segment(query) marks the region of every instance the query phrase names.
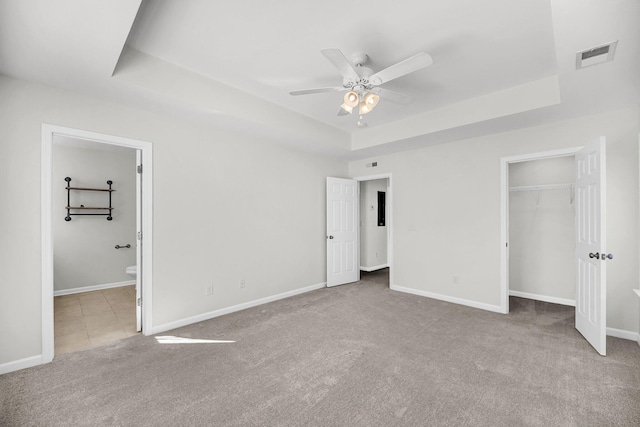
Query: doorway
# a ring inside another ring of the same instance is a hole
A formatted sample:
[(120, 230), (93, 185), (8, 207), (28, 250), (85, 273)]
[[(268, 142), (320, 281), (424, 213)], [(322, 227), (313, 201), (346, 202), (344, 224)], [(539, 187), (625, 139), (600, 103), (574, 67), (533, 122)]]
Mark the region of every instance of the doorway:
[(387, 199), (389, 184), (388, 178), (364, 180), (359, 181), (359, 236), (361, 281), (376, 283), (383, 283), (387, 288), (389, 283), (388, 260), (388, 242)]
[[(152, 145), (148, 142), (51, 125), (43, 124), (42, 129), (42, 274), (42, 354), (43, 364), (53, 361), (55, 345), (54, 314), (54, 215), (61, 214), (54, 207), (54, 197), (59, 197), (54, 190), (54, 184), (57, 189), (60, 184), (54, 180), (53, 169), (53, 158), (54, 140), (75, 141), (76, 144), (84, 142), (100, 146), (109, 151), (125, 150), (135, 156), (137, 160), (131, 163), (140, 173), (136, 178), (135, 201), (129, 216), (135, 217), (136, 231), (131, 242), (116, 243), (113, 247), (129, 245), (134, 248), (137, 274), (130, 276), (129, 282), (136, 281), (135, 312), (140, 324), (135, 326), (146, 334), (152, 332), (152, 269)], [(86, 204), (78, 202), (75, 210), (66, 210), (61, 213), (71, 223), (75, 215), (80, 214), (104, 215), (104, 210), (91, 210)], [(113, 211), (109, 210), (106, 218), (93, 219), (93, 221), (107, 221)], [(123, 290), (122, 299), (131, 294), (131, 290)], [(98, 268), (102, 265), (99, 258), (93, 264)], [(114, 217), (117, 207), (109, 203), (109, 207), (113, 207)], [(70, 182), (61, 186), (74, 187)], [(105, 194), (112, 194), (106, 189)], [(108, 209), (101, 204), (101, 209)], [(92, 221), (85, 221), (85, 226)], [(85, 191), (98, 193), (102, 191)], [(144, 164), (144, 179), (142, 173)], [(114, 294), (114, 301), (118, 299)]]
[(509, 212), (510, 202), (510, 165), (528, 161), (573, 156), (575, 161), (575, 241), (574, 263), (575, 269), (575, 327), (600, 355), (606, 355), (606, 265), (605, 261), (612, 258), (611, 254), (606, 255), (606, 137), (602, 137), (582, 147), (510, 157), (501, 159), (501, 309), (503, 313), (509, 313), (510, 273), (510, 253), (511, 249)]
[[(386, 231), (386, 271), (382, 268), (375, 270), (385, 272), (388, 277), (387, 281), (390, 288), (394, 285), (393, 266), (393, 186), (391, 173), (387, 173), (346, 179), (327, 177), (327, 201), (326, 205), (327, 233), (327, 255), (326, 259), (327, 267), (327, 287), (337, 286), (361, 280), (360, 257), (361, 245), (360, 236), (361, 232), (359, 224), (360, 218), (360, 202), (359, 195), (361, 182), (381, 180), (386, 181), (387, 187), (384, 198), (385, 209), (383, 211), (384, 220)], [(378, 201), (374, 207), (377, 216), (377, 209)]]
[(137, 271), (136, 239), (138, 208), (136, 165), (137, 149), (54, 135), (52, 176), (53, 180), (54, 308), (54, 351), (55, 355), (91, 348), (137, 334), (140, 330), (136, 307), (137, 275), (128, 273)]
[(575, 185), (574, 156), (557, 157), (519, 162), (509, 164), (509, 207), (508, 211), (509, 235), (509, 296), (547, 302), (575, 307), (576, 262), (575, 255)]

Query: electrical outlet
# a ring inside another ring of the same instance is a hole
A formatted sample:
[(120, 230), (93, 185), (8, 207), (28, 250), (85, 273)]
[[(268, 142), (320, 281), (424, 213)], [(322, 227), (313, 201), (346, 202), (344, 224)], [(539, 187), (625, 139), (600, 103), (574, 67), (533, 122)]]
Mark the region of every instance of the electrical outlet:
[(213, 284), (211, 284), (206, 286), (206, 295), (209, 296), (213, 295), (214, 289)]
[(459, 284), (460, 282), (460, 276), (456, 274), (455, 274), (453, 275), (452, 276), (452, 284)]
[(241, 279), (239, 282), (240, 289), (241, 288), (245, 288), (246, 283), (245, 280), (246, 279)]

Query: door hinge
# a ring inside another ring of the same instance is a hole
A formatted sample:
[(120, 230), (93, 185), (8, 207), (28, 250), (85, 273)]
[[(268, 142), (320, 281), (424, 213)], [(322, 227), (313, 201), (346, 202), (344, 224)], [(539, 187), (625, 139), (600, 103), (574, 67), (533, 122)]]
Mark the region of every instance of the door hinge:
[(137, 171), (138, 173), (142, 173), (143, 169), (142, 164), (141, 164), (137, 166)]
[(142, 306), (142, 297), (141, 297), (137, 299), (137, 306)]
[(138, 240), (142, 240), (142, 232), (138, 232), (137, 234), (137, 238)]

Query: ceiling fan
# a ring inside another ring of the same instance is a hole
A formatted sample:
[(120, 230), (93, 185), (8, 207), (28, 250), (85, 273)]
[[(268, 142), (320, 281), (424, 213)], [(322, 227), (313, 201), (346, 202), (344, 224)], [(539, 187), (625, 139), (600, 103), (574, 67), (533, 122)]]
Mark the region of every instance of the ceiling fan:
[[(364, 66), (368, 59), (368, 55), (362, 52), (353, 53), (350, 62), (339, 49), (325, 49), (320, 52), (333, 64), (343, 77), (342, 86), (320, 88), (292, 91), (290, 95), (302, 95), (329, 92), (340, 92), (347, 91), (344, 97), (344, 101), (340, 106), (338, 116), (350, 114), (357, 105), (361, 120), (363, 115), (373, 110), (378, 103), (381, 95), (387, 100), (395, 103), (406, 104), (413, 102), (413, 98), (390, 90), (379, 87), (390, 81), (431, 65), (434, 61), (428, 53), (421, 52), (382, 70), (374, 73), (372, 69)], [(360, 120), (357, 125), (361, 127), (367, 126)]]

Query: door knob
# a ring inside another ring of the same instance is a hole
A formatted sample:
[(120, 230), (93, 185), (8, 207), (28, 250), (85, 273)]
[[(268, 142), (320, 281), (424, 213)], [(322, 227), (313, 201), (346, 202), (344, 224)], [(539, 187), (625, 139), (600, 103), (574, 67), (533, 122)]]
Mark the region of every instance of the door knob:
[(609, 260), (613, 259), (613, 255), (611, 253), (606, 255), (604, 254), (602, 254), (602, 261), (606, 260), (607, 259), (611, 259)]
[(327, 237), (330, 239), (334, 239), (334, 236), (331, 235)]
[(599, 259), (600, 257), (600, 255), (597, 251), (594, 255), (594, 253), (589, 253), (589, 258), (594, 258)]

